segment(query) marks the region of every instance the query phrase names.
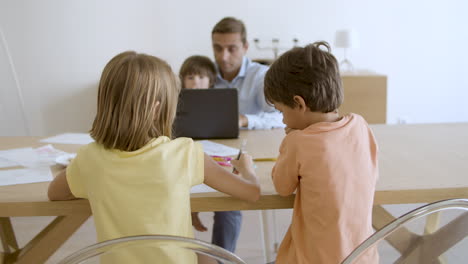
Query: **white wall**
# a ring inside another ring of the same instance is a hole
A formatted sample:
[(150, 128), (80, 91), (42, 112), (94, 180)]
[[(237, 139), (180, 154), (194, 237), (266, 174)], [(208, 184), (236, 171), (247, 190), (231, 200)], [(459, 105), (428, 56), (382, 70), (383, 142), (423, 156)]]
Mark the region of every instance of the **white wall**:
[[(171, 1), (139, 0), (128, 1), (92, 0), (69, 1), (55, 0), (0, 0), (0, 30), (4, 36), (0, 46), (3, 50), (0, 57), (0, 104), (3, 108), (1, 120), (16, 120), (15, 129), (7, 122), (0, 123), (0, 135), (13, 134), (47, 135), (69, 131), (83, 132), (89, 130), (95, 110), (97, 84), (101, 71), (108, 60), (119, 52), (130, 49), (158, 56), (168, 61), (176, 72), (185, 58), (194, 54), (212, 55), (210, 44), (210, 33), (213, 25), (223, 17), (229, 15), (242, 19), (248, 27), (248, 39), (252, 42), (248, 55), (253, 58), (273, 56), (271, 52), (256, 51), (252, 39), (259, 38), (264, 45), (274, 38), (279, 38), (284, 46), (292, 46), (292, 38), (297, 37), (301, 44), (323, 39), (332, 43), (336, 29), (355, 28), (360, 34), (360, 48), (351, 51), (350, 57), (357, 67), (388, 75), (388, 123), (395, 123), (399, 117), (404, 117), (415, 123), (430, 122), (468, 122), (468, 51), (468, 18), (465, 14), (468, 9), (468, 2), (463, 0), (431, 1), (411, 1), (329, 0), (325, 1), (303, 0), (250, 0), (227, 1), (219, 0), (191, 1), (175, 0)], [(19, 102), (12, 106), (12, 101), (20, 101), (21, 94), (24, 102), (24, 116)], [(337, 49), (333, 52), (341, 60), (343, 52)], [(4, 62), (5, 58), (11, 58), (11, 62)]]

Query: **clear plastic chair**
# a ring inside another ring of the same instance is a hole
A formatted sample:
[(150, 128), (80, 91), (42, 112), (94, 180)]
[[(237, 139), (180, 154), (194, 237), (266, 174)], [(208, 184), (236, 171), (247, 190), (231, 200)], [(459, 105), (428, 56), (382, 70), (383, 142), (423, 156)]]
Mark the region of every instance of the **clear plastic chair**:
[(373, 262), (369, 262), (367, 258), (373, 254), (378, 253), (379, 263), (423, 264), (432, 263), (468, 263), (468, 239), (466, 239), (468, 232), (468, 199), (453, 199), (436, 202), (426, 205), (409, 212), (393, 221), (372, 235), (354, 250), (341, 264), (364, 264), (371, 263), (375, 264), (375, 257)]
[(156, 263), (215, 263), (246, 264), (243, 260), (234, 254), (218, 246), (196, 239), (175, 236), (157, 235), (142, 235), (140, 236), (131, 236), (105, 241), (89, 246), (74, 253), (59, 262), (58, 264), (83, 264), (106, 263), (118, 264), (123, 263), (137, 264)]

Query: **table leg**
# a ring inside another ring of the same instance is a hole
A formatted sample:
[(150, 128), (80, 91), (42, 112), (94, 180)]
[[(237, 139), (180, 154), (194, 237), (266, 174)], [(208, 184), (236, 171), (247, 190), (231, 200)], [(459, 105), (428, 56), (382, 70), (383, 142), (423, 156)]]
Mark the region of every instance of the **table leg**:
[(272, 210), (271, 213), (272, 213), (273, 231), (273, 249), (275, 254), (279, 253), (278, 252), (279, 247), (278, 238), (277, 221), (276, 214), (276, 210)]
[[(410, 245), (412, 243), (419, 238), (419, 236), (411, 232), (405, 227), (401, 227), (392, 234), (386, 238), (387, 242), (391, 245), (401, 253), (403, 253)], [(380, 205), (374, 205), (373, 208), (373, 226), (376, 231), (381, 229), (396, 218), (392, 215)]]
[[(439, 228), (440, 222), (440, 212), (437, 212), (432, 214), (427, 217), (426, 222), (424, 229), (424, 235), (428, 235), (434, 233)], [(446, 264), (447, 262), (443, 255), (444, 254), (440, 255), (438, 259), (441, 264)]]
[(8, 261), (13, 260), (16, 264), (39, 263), (43, 263), (67, 240), (90, 216), (90, 214), (80, 214), (78, 215), (58, 216), (27, 244), (21, 249), (20, 249), (8, 255)]
[(270, 226), (268, 218), (268, 210), (261, 210), (260, 219), (261, 229), (263, 241), (263, 245), (264, 259), (265, 263), (269, 263), (275, 260), (273, 258), (272, 256), (271, 243), (271, 239), (269, 229)]
[[(388, 242), (403, 255), (394, 263), (402, 264), (411, 263), (444, 263), (443, 259), (438, 257), (442, 255), (445, 251), (449, 249), (463, 239), (468, 235), (468, 213), (464, 213), (441, 228), (436, 231), (439, 222), (438, 215), (428, 218), (430, 219), (426, 222), (425, 233), (422, 237), (411, 232), (404, 227), (400, 227), (396, 231), (386, 238)], [(373, 225), (376, 230), (380, 229), (390, 222), (395, 218), (381, 206), (378, 205), (373, 207)]]
[(8, 217), (0, 217), (0, 236), (1, 242), (3, 246), (3, 252), (6, 254), (12, 253), (11, 252), (19, 249), (14, 232), (11, 222), (10, 218)]

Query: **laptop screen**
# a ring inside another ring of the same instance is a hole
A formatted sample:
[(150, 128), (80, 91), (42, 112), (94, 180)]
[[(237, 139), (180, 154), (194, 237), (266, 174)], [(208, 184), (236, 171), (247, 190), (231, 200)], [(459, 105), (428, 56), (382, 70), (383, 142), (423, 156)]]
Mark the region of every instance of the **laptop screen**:
[(237, 89), (231, 88), (215, 89), (182, 89), (179, 98), (176, 117), (174, 124), (174, 135), (177, 137), (189, 137), (198, 139), (215, 138), (237, 138), (239, 134), (238, 119), (238, 102)]

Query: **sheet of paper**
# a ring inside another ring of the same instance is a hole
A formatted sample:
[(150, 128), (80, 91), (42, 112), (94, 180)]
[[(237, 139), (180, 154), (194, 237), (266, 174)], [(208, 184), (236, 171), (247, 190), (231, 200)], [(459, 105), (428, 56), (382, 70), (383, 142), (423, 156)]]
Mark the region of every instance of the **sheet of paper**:
[(5, 158), (1, 157), (0, 158), (0, 168), (5, 168), (12, 167), (20, 165), (16, 163)]
[(205, 153), (211, 156), (234, 156), (238, 155), (239, 151), (239, 149), (234, 148), (221, 144), (217, 143), (207, 140), (203, 140), (199, 141), (196, 141), (202, 144)]
[(21, 184), (41, 182), (52, 181), (53, 177), (49, 168), (47, 167), (41, 167), (43, 168), (25, 169), (1, 170), (0, 171), (0, 186), (9, 185)]
[(218, 192), (218, 191), (204, 184), (198, 184), (200, 185), (196, 185), (191, 188), (191, 193), (199, 193), (214, 192)]
[(31, 148), (24, 148), (12, 149), (0, 151), (0, 158), (8, 163), (8, 162), (28, 168), (47, 167), (51, 165), (55, 164), (55, 159), (59, 156), (67, 153), (56, 149), (50, 145), (46, 145), (35, 149)]
[(52, 145), (49, 144), (44, 146), (34, 149), (38, 156), (40, 161), (40, 166), (48, 166), (56, 164), (56, 161), (57, 157), (62, 156), (67, 154), (69, 153), (54, 148)]
[(0, 151), (0, 157), (21, 166), (26, 167), (37, 167), (37, 162), (38, 164), (39, 160), (37, 153), (35, 152), (33, 148), (18, 148), (16, 149), (12, 149)]
[(85, 145), (90, 143), (94, 141), (89, 134), (85, 133), (64, 133), (66, 134), (61, 134), (41, 140), (41, 142), (49, 143), (68, 144), (72, 144)]

